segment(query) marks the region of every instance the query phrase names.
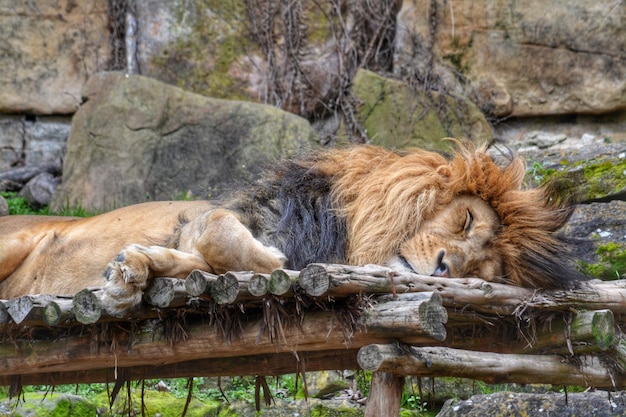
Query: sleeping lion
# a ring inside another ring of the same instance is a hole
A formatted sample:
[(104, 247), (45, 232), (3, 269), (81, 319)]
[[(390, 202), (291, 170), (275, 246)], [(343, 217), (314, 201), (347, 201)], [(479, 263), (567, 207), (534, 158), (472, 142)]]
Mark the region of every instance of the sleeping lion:
[(253, 186), (219, 202), (197, 201), (153, 202), (129, 206), (89, 218), (41, 216), (0, 216), (0, 300), (28, 294), (73, 294), (86, 287), (104, 286), (103, 303), (110, 314), (123, 315), (141, 301), (142, 291), (154, 276), (185, 278), (194, 268), (216, 273), (247, 270), (268, 273), (277, 268), (300, 269), (313, 262), (386, 265), (400, 271), (443, 277), (478, 277), (488, 280), (536, 288), (566, 288), (579, 277), (569, 261), (567, 246), (555, 233), (567, 221), (572, 209), (551, 201), (544, 189), (522, 189), (525, 167), (518, 157), (499, 163), (486, 153), (486, 148), (460, 145), (450, 160), (439, 154), (417, 149), (398, 152), (361, 144), (353, 147), (320, 151), (300, 160), (285, 161)]

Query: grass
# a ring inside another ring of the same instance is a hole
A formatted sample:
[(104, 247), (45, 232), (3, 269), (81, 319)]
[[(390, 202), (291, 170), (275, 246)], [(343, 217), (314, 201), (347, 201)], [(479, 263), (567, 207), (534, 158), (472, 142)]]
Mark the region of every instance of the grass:
[(0, 192), (0, 195), (6, 199), (8, 206), (10, 215), (22, 215), (26, 214), (43, 215), (49, 215), (49, 207), (47, 206), (39, 209), (35, 209), (27, 203), (23, 197), (18, 196), (17, 192)]
[(10, 215), (52, 215), (86, 217), (92, 216), (98, 213), (87, 210), (81, 207), (70, 208), (66, 207), (57, 212), (53, 213), (50, 210), (49, 206), (45, 206), (38, 208), (31, 206), (23, 197), (19, 196), (17, 192), (0, 192), (0, 194), (7, 202)]

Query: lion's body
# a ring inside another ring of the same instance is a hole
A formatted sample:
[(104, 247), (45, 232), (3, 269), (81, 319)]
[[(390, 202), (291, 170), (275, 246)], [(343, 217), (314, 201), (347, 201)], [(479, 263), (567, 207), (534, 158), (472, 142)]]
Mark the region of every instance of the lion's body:
[(568, 252), (553, 233), (567, 220), (569, 210), (548, 204), (544, 190), (522, 190), (523, 164), (516, 159), (501, 167), (481, 149), (472, 152), (463, 150), (450, 160), (434, 153), (418, 150), (397, 153), (370, 146), (359, 146), (341, 150), (325, 151), (300, 161), (287, 161), (251, 188), (221, 202), (156, 202), (130, 206), (89, 218), (18, 216), (0, 217), (0, 299), (38, 293), (72, 294), (88, 287), (105, 285), (107, 308), (114, 314), (122, 314), (141, 300), (141, 291), (153, 276), (174, 276), (183, 278), (195, 268), (220, 273), (230, 270), (251, 270), (267, 272), (282, 266), (298, 269), (311, 262), (336, 262), (352, 264), (379, 263), (426, 275), (471, 276), (537, 287), (561, 287), (575, 274), (564, 265), (563, 256)]

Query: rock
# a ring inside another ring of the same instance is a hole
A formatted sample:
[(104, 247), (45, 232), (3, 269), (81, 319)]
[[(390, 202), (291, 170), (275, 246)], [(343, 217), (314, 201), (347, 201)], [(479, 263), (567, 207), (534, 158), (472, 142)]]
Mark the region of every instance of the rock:
[[(137, 51), (139, 65), (143, 74), (197, 93), (214, 97), (271, 103), (300, 115), (310, 114), (323, 107), (323, 102), (337, 95), (341, 74), (338, 57), (332, 42), (340, 42), (332, 36), (344, 36), (348, 31), (333, 34), (326, 16), (337, 11), (328, 4), (302, 2), (281, 10), (278, 5), (231, 2), (198, 3), (189, 8), (175, 2), (150, 1), (136, 2), (136, 13), (139, 24)], [(287, 19), (279, 17), (297, 8), (299, 16), (307, 21), (290, 33), (299, 39), (285, 40)], [(345, 20), (355, 6), (347, 3), (341, 12)], [(268, 65), (266, 54), (271, 54), (272, 68)], [(292, 65), (296, 56), (298, 60), (297, 71)], [(273, 46), (266, 43), (270, 32)], [(293, 46), (295, 50), (285, 51), (286, 45)], [(304, 35), (305, 31), (313, 36)]]
[(603, 154), (597, 153), (591, 159), (578, 159), (579, 153), (570, 156), (564, 152), (557, 152), (558, 160), (552, 160), (549, 164), (534, 166), (535, 172), (539, 172), (543, 178), (542, 182), (556, 184), (559, 189), (567, 190), (568, 194), (575, 196), (576, 200), (582, 202), (604, 202), (614, 200), (626, 199), (626, 158), (620, 149), (626, 150), (626, 144), (624, 148), (618, 147), (616, 153), (607, 152)]
[(107, 15), (109, 2), (105, 0), (75, 0), (64, 2), (44, 0), (35, 2), (4, 2), (0, 16), (0, 42), (3, 46), (3, 57), (0, 61), (0, 72), (3, 76), (0, 98), (0, 113), (59, 114), (70, 114), (76, 111), (80, 103), (80, 89), (92, 72), (104, 69), (110, 55), (108, 21)]
[[(359, 417), (363, 416), (365, 407), (361, 405), (345, 400), (322, 400), (310, 397), (307, 401), (303, 400), (285, 400), (275, 399), (274, 403), (268, 407), (262, 406), (262, 415), (268, 417), (314, 416)], [(224, 414), (242, 417), (254, 417), (259, 415), (254, 404), (238, 401), (231, 402)]]
[(61, 173), (62, 168), (60, 163), (52, 162), (54, 163), (44, 164), (33, 166), (28, 166), (13, 168), (0, 173), (0, 181), (9, 181), (19, 183), (25, 183), (41, 173), (46, 172), (58, 177)]
[(319, 371), (319, 372), (306, 373), (308, 396), (318, 398), (332, 397), (342, 391), (348, 389), (350, 385), (348, 381), (344, 378), (342, 373), (338, 371)]
[(553, 134), (545, 132), (539, 131), (533, 131), (526, 134), (523, 141), (526, 146), (535, 146), (541, 149), (548, 148), (564, 141), (568, 138), (565, 134)]
[(70, 132), (71, 122), (68, 118), (52, 117), (39, 117), (32, 121), (25, 121), (25, 142), (23, 151), (24, 157), (24, 163), (27, 165), (53, 165), (61, 167), (67, 141)]
[(56, 177), (47, 172), (44, 172), (39, 174), (26, 183), (19, 193), (30, 206), (36, 209), (49, 205), (56, 189), (61, 181), (59, 177)]
[(225, 185), (259, 172), (262, 166), (276, 159), (319, 146), (319, 140), (309, 123), (304, 119), (270, 106), (244, 102), (215, 99), (196, 95), (143, 76), (129, 76), (119, 73), (98, 73), (86, 85), (82, 93), (86, 100), (74, 117), (63, 170), (63, 182), (56, 193), (51, 206), (53, 210), (78, 205), (89, 210), (105, 210), (124, 205), (152, 200), (163, 200), (180, 198), (189, 194), (204, 197), (224, 189)]
[(510, 417), (526, 415), (533, 416), (548, 415), (552, 417), (586, 416), (603, 417), (623, 416), (626, 405), (626, 396), (625, 392), (611, 393), (604, 392), (570, 393), (566, 395), (562, 393), (534, 394), (507, 392), (505, 391), (487, 395), (475, 395), (467, 400), (459, 401), (453, 399), (446, 402), (437, 417), (478, 417), (491, 416)]
[(1, 116), (0, 121), (0, 172), (15, 166), (29, 165), (34, 166), (42, 164), (55, 163), (60, 166), (70, 128), (71, 121), (68, 117), (46, 116), (48, 117)]
[(569, 237), (583, 240), (598, 241), (602, 243), (613, 242), (622, 244), (626, 244), (626, 201), (616, 201), (605, 203), (579, 204), (564, 229), (564, 233)]
[(4, 216), (9, 214), (9, 209), (8, 204), (4, 197), (0, 195), (0, 216)]
[(592, 0), (580, 0), (574, 5), (568, 0), (553, 0), (542, 2), (507, 0), (495, 3), (488, 0), (438, 3), (434, 13), (436, 28), (431, 26), (431, 2), (404, 2), (397, 19), (396, 60), (394, 66), (396, 73), (406, 72), (413, 62), (444, 62), (463, 79), (469, 83), (466, 92), (475, 94), (480, 108), (496, 117), (584, 113), (607, 113), (622, 109), (626, 106), (626, 54), (626, 31), (622, 30), (626, 9), (623, 3), (602, 4)]
[(353, 94), (362, 103), (356, 116), (362, 123), (372, 143), (392, 148), (417, 147), (446, 151), (450, 149), (451, 142), (441, 139), (448, 137), (466, 137), (478, 140), (487, 140), (493, 138), (493, 132), (481, 111), (467, 99), (444, 95), (434, 92), (415, 91), (403, 82), (382, 77), (370, 71), (360, 70), (354, 78)]
[(579, 259), (584, 270), (591, 276), (607, 280), (626, 278), (626, 201), (611, 201), (606, 203), (579, 204), (563, 230), (563, 234), (574, 241), (574, 255)]

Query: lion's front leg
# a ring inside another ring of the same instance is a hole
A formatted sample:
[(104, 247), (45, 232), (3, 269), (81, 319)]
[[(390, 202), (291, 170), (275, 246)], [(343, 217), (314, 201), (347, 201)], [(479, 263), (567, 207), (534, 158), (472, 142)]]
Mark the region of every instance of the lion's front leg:
[(286, 260), (285, 255), (278, 249), (272, 246), (266, 246), (254, 237), (250, 231), (240, 222), (236, 214), (228, 210), (222, 209), (218, 209), (208, 212), (206, 217), (201, 219), (204, 231), (193, 243), (193, 251), (200, 254), (216, 273), (223, 273), (229, 271), (251, 271), (268, 273), (283, 266)]
[(117, 316), (123, 315), (134, 306), (140, 303), (143, 291), (154, 276), (162, 276), (184, 278), (194, 269), (201, 269), (207, 271), (212, 270), (208, 264), (199, 256), (173, 249), (157, 246), (145, 246), (134, 244), (123, 249), (108, 266), (105, 276), (107, 281), (104, 287), (103, 303), (109, 314)]

